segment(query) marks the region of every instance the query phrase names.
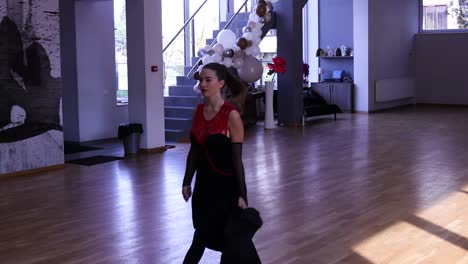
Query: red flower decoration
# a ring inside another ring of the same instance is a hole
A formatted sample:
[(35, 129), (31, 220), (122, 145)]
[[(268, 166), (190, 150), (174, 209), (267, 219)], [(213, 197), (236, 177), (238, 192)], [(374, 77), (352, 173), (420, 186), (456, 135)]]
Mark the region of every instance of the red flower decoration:
[(269, 69), (268, 73), (266, 74), (271, 75), (275, 73), (282, 73), (282, 74), (286, 72), (286, 61), (282, 58), (278, 56), (276, 56), (272, 58), (273, 63), (268, 63), (267, 65)]

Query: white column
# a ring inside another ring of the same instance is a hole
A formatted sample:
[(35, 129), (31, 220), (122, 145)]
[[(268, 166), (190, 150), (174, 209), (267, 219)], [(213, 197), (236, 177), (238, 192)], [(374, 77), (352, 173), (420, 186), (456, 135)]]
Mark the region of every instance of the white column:
[(362, 112), (369, 112), (369, 90), (372, 89), (370, 80), (372, 75), (373, 68), (370, 64), (370, 51), (372, 47), (370, 41), (370, 25), (369, 10), (370, 0), (353, 0), (353, 29), (354, 51), (353, 59), (354, 65), (355, 104), (355, 110)]
[[(129, 103), (129, 123), (141, 123), (145, 132), (141, 135), (140, 148), (145, 149), (151, 149), (165, 146), (164, 123), (164, 105), (163, 84), (162, 35), (161, 6), (161, 0), (126, 0), (127, 18), (127, 39), (128, 61)], [(151, 71), (152, 66), (157, 66), (158, 70), (154, 72)]]
[(276, 126), (274, 118), (273, 99), (274, 81), (265, 81), (265, 109), (264, 128), (267, 129), (272, 129), (276, 127)]

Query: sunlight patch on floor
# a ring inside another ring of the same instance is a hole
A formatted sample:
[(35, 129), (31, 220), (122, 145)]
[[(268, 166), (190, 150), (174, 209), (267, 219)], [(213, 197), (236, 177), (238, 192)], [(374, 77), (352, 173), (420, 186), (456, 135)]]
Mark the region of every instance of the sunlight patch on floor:
[(353, 246), (353, 251), (369, 260), (373, 263), (406, 263), (410, 264), (419, 263), (468, 263), (468, 185), (458, 191), (450, 195), (431, 207), (404, 218), (400, 221), (369, 238)]

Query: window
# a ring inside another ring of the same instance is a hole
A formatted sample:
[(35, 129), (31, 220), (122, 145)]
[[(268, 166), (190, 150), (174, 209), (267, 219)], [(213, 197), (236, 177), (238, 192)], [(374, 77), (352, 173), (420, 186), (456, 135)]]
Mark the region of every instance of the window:
[(468, 29), (468, 0), (422, 0), (421, 15), (421, 27), (422, 31), (439, 31), (462, 30), (464, 31)]
[(116, 85), (117, 86), (116, 91), (117, 105), (124, 105), (128, 104), (128, 85), (127, 62), (127, 52), (126, 29), (126, 21), (125, 0), (114, 0), (114, 16), (115, 38), (115, 50), (116, 72), (117, 76)]
[(434, 30), (447, 29), (447, 6), (445, 5), (438, 5), (436, 6), (424, 6), (423, 9), (423, 21), (424, 21), (423, 25), (425, 30)]

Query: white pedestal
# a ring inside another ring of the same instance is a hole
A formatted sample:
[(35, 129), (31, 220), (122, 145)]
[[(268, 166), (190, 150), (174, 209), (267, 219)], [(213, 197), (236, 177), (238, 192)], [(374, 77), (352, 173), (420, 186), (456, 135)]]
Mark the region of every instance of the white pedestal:
[(272, 129), (276, 127), (274, 120), (273, 100), (273, 96), (274, 82), (272, 81), (265, 81), (265, 113), (264, 128), (267, 129)]

